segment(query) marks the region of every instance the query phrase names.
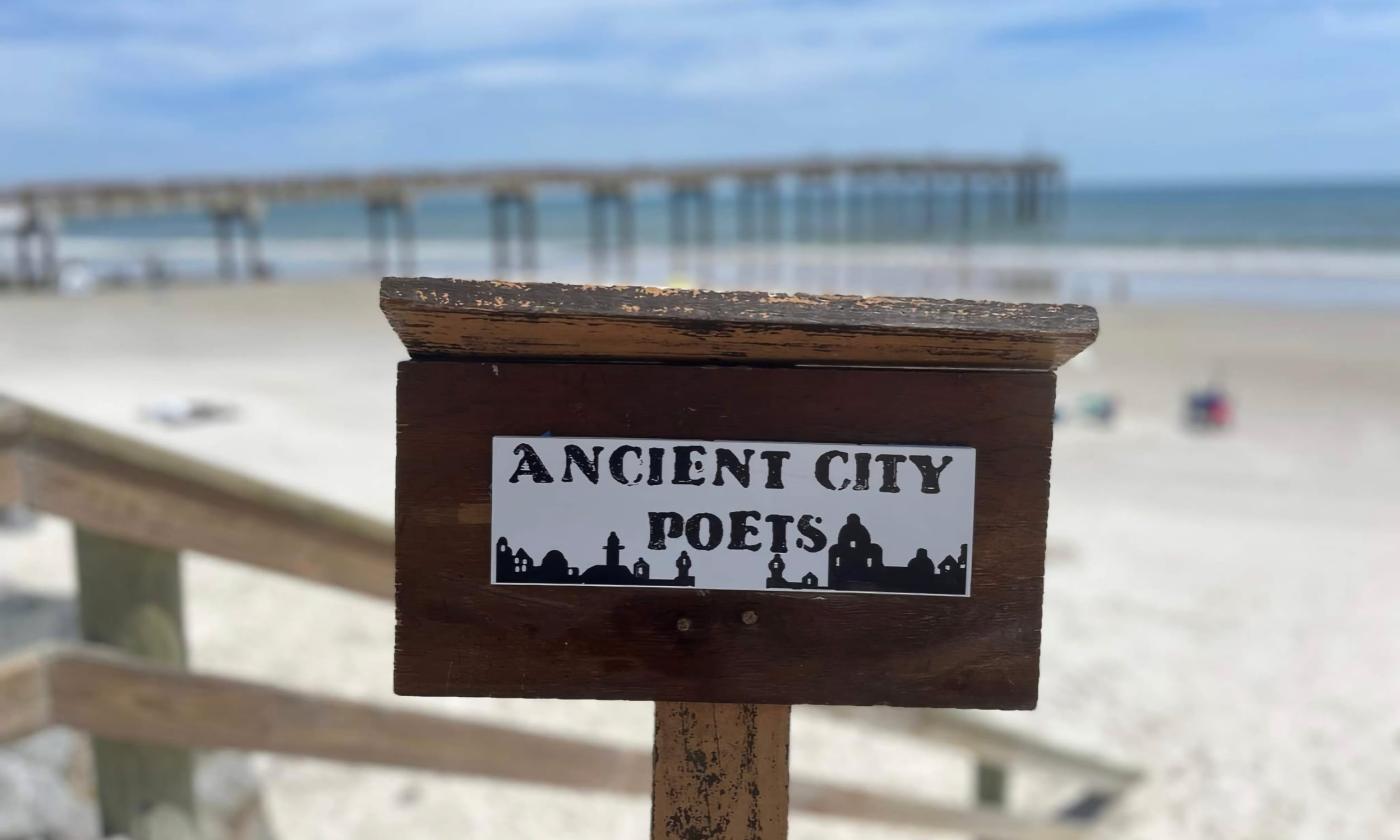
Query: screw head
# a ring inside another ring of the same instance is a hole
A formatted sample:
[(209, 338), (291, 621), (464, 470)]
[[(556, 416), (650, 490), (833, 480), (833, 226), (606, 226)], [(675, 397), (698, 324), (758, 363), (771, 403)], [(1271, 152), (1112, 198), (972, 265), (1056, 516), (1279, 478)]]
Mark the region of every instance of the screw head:
[(741, 618), (742, 623), (746, 625), (751, 625), (756, 624), (758, 620), (758, 616), (756, 612), (752, 610), (747, 610), (742, 613)]
[(690, 630), (692, 625), (690, 619), (682, 617), (677, 620), (676, 625), (677, 630), (681, 632), (686, 632)]

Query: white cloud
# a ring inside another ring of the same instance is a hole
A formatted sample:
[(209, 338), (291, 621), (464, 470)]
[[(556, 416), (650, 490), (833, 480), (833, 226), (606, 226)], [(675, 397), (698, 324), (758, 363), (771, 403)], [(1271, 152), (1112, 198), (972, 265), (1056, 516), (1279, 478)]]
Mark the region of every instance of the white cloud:
[(1330, 125), (1335, 134), (1377, 132), (1395, 112), (1400, 70), (1380, 52), (1387, 38), (1400, 34), (1400, 14), (1381, 4), (1332, 2), (1316, 7), (1247, 0), (1191, 1), (1205, 26), (1182, 41), (1008, 43), (998, 34), (1104, 19), (1142, 9), (1152, 0), (891, 0), (857, 3), (744, 0), (276, 0), (131, 0), (103, 3), (49, 3), (40, 16), (11, 0), (0, 11), (0, 164), (6, 177), (94, 168), (181, 167), (332, 166), (453, 159), (646, 153), (656, 158), (752, 148), (875, 148), (929, 143), (950, 148), (1007, 150), (1032, 136), (1087, 163), (1076, 171), (1118, 171), (1130, 165), (1156, 166), (1169, 155), (1263, 160), (1286, 153), (1269, 136), (1302, 136)]
[[(632, 82), (613, 73), (597, 72), (598, 60), (589, 45), (627, 53), (611, 60), (645, 61), (656, 88), (708, 94), (745, 87), (719, 81), (754, 71), (765, 77), (748, 81), (778, 91), (807, 77), (819, 82), (904, 65), (919, 52), (934, 55), (969, 42), (988, 29), (1063, 15), (1062, 5), (1038, 1), (929, 3), (901, 1), (860, 6), (820, 3), (785, 5), (724, 0), (522, 0), (466, 3), (444, 0), (397, 3), (386, 0), (250, 0), (233, 4), (208, 0), (129, 0), (121, 3), (53, 5), (48, 13), (65, 16), (66, 29), (104, 32), (100, 37), (32, 32), (25, 40), (61, 55), (94, 54), (106, 66), (102, 81), (115, 85), (181, 87), (287, 78), (310, 70), (335, 71), (410, 56), (456, 62), (461, 68), (460, 80), (494, 86), (513, 76), (533, 85), (548, 77), (573, 82), (577, 72), (599, 84)], [(1077, 14), (1132, 5), (1127, 0), (1088, 0), (1077, 5)], [(570, 56), (538, 56), (565, 41)], [(387, 68), (385, 73), (410, 75), (421, 70)]]

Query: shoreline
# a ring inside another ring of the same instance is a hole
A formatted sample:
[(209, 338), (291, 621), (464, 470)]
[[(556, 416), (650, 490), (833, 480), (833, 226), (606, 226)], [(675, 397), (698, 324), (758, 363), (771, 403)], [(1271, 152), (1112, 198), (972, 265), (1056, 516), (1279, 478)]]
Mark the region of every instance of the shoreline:
[[(684, 253), (678, 256), (665, 247), (639, 246), (631, 263), (594, 266), (583, 243), (545, 241), (538, 270), (529, 275), (507, 270), (515, 279), (722, 288), (753, 288), (820, 293), (882, 294), (1023, 301), (1280, 304), (1289, 307), (1400, 307), (1400, 250), (1360, 252), (1247, 248), (1130, 248), (988, 244), (861, 244), (849, 246), (784, 243), (776, 246), (720, 247), (706, 254)], [(100, 261), (84, 258), (82, 244), (67, 248), (60, 288), (77, 294), (111, 286), (221, 286), (229, 282), (212, 277), (212, 242), (201, 239), (161, 240), (149, 247), (169, 252), (132, 253), (103, 269)], [(263, 251), (274, 270), (271, 284), (319, 284), (356, 276), (371, 277), (369, 262), (354, 240), (269, 240)], [(412, 273), (420, 276), (499, 277), (486, 240), (423, 240), (418, 245)], [(135, 240), (102, 240), (118, 252), (146, 246)], [(145, 267), (117, 270), (114, 264), (144, 262)], [(156, 265), (165, 276), (144, 277)], [(391, 264), (388, 273), (397, 274), (405, 267)]]
[[(904, 263), (913, 260), (931, 266), (1013, 270), (1102, 271), (1263, 275), (1281, 277), (1344, 277), (1400, 280), (1400, 249), (1327, 248), (1312, 246), (1225, 244), (1216, 246), (1087, 244), (1058, 242), (1028, 243), (1002, 241), (809, 243), (785, 241), (765, 246), (717, 245), (710, 251), (717, 262), (770, 256), (827, 262), (850, 261), (878, 264)], [(139, 258), (153, 254), (169, 258), (172, 263), (194, 261), (214, 265), (213, 237), (66, 237), (61, 239), (61, 253), (66, 260), (102, 261)], [(358, 237), (285, 238), (267, 237), (262, 244), (270, 260), (281, 254), (288, 263), (329, 263), (368, 264), (368, 245)], [(415, 247), (419, 260), (472, 262), (489, 255), (490, 239), (466, 236), (450, 239), (420, 238)], [(562, 268), (587, 267), (587, 242), (582, 239), (545, 239), (540, 242), (542, 255), (563, 258)], [(642, 242), (636, 247), (639, 261), (671, 256), (671, 249), (663, 243)]]

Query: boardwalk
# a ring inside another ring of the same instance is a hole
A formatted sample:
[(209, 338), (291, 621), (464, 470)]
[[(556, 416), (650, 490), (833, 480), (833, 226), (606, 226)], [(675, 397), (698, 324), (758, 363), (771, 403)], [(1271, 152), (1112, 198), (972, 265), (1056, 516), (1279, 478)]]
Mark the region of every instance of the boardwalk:
[(719, 182), (735, 184), (737, 233), (741, 243), (777, 240), (784, 198), (791, 202), (797, 239), (860, 241), (894, 225), (932, 228), (932, 202), (936, 189), (957, 191), (964, 224), (977, 194), (1002, 198), (1015, 221), (1030, 223), (1044, 215), (1048, 196), (1061, 187), (1063, 170), (1056, 159), (1038, 156), (1011, 158), (882, 155), (878, 156), (821, 157), (635, 166), (546, 166), (389, 171), (361, 174), (298, 174), (281, 176), (41, 183), (0, 190), (0, 216), (9, 218), (16, 241), (16, 281), (27, 286), (51, 285), (57, 276), (57, 239), (64, 219), (186, 212), (205, 213), (210, 217), (221, 276), (231, 279), (239, 274), (238, 243), (242, 242), (242, 273), (253, 277), (267, 274), (261, 248), (262, 220), (267, 204), (297, 201), (354, 200), (365, 203), (372, 260), (376, 273), (413, 274), (415, 197), (430, 192), (479, 192), (489, 204), (494, 264), (501, 274), (514, 268), (531, 271), (538, 267), (536, 192), (544, 187), (574, 187), (586, 194), (590, 239), (595, 261), (627, 260), (634, 246), (633, 192), (641, 186), (660, 185), (669, 191), (670, 233), (673, 247), (706, 247), (714, 241), (713, 190)]

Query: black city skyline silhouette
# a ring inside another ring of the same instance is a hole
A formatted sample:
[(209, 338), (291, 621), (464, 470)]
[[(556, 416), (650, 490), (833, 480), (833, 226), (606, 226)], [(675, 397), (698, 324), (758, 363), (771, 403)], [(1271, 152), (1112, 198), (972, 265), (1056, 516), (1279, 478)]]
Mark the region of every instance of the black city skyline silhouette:
[(967, 544), (961, 544), (959, 556), (948, 555), (936, 565), (923, 546), (917, 549), (914, 557), (902, 566), (885, 566), (883, 558), (883, 547), (875, 542), (857, 514), (849, 514), (828, 552), (827, 586), (821, 587), (814, 574), (809, 573), (796, 582), (788, 582), (783, 576), (785, 565), (782, 555), (776, 553), (769, 564), (770, 576), (767, 581), (768, 588), (808, 589), (824, 588), (829, 590), (954, 595), (967, 594), (968, 567)]
[(687, 552), (682, 551), (675, 561), (677, 573), (674, 579), (653, 579), (650, 575), (650, 564), (640, 556), (630, 568), (621, 563), (621, 552), (625, 547), (614, 530), (604, 546), (605, 561), (580, 573), (578, 568), (571, 566), (563, 553), (557, 549), (547, 552), (538, 564), (523, 548), (512, 551), (508, 540), (503, 536), (496, 543), (496, 583), (581, 584), (620, 586), (694, 586), (694, 577), (690, 574), (691, 560)]
[[(781, 553), (774, 554), (768, 564), (770, 574), (765, 583), (768, 589), (861, 591), (893, 593), (960, 595), (967, 594), (968, 566), (968, 544), (961, 544), (958, 556), (948, 555), (935, 565), (926, 548), (919, 548), (906, 565), (885, 566), (882, 546), (875, 542), (857, 514), (850, 514), (828, 551), (827, 584), (823, 585), (815, 573), (808, 572), (794, 582), (784, 578), (786, 563)], [(495, 551), (496, 583), (581, 584), (620, 586), (695, 586), (695, 579), (690, 573), (692, 562), (688, 552), (682, 550), (675, 561), (677, 572), (673, 579), (651, 578), (649, 562), (639, 556), (630, 568), (620, 561), (624, 546), (614, 530), (603, 547), (605, 561), (581, 572), (557, 549), (549, 550), (538, 563), (522, 548), (512, 549), (507, 537), (498, 538)]]

